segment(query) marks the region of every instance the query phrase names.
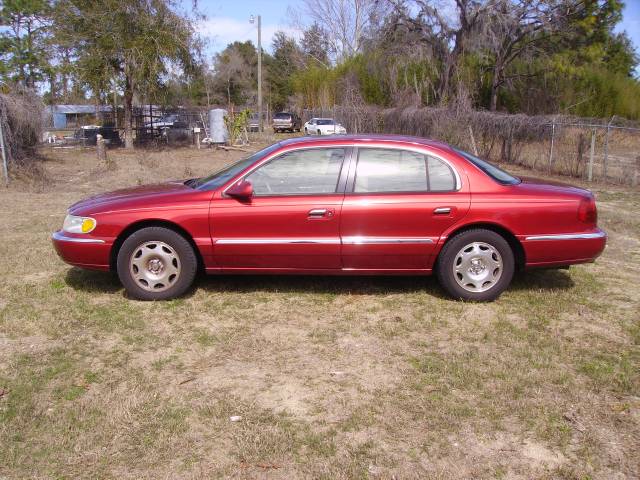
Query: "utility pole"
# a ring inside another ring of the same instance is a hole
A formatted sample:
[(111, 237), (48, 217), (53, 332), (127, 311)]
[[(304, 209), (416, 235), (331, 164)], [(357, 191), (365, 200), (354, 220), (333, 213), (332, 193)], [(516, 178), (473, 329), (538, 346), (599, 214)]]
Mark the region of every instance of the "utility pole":
[[(257, 15), (258, 43), (258, 48), (257, 46), (258, 54), (258, 81), (257, 79), (258, 100), (259, 132), (263, 133), (263, 122), (262, 99), (262, 60), (261, 37), (261, 15)], [(254, 17), (252, 14), (250, 18), (250, 23), (254, 24)]]

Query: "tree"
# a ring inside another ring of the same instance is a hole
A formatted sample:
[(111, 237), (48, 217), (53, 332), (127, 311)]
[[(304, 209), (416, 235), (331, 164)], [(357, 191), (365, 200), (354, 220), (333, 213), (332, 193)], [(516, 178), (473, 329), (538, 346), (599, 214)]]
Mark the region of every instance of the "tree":
[(307, 58), (307, 62), (315, 62), (321, 66), (325, 67), (329, 67), (329, 59), (328, 55), (329, 49), (329, 44), (327, 40), (327, 33), (319, 26), (317, 22), (314, 22), (309, 28), (305, 29), (301, 43), (301, 47), (302, 51)]
[(257, 83), (257, 50), (251, 41), (241, 42), (236, 41), (230, 44), (222, 51), (215, 55), (213, 62), (213, 72), (214, 78), (213, 89), (218, 101), (225, 100), (229, 108), (233, 105), (245, 105), (248, 101), (252, 103), (257, 95), (256, 89)]
[(34, 88), (37, 82), (45, 77), (50, 67), (47, 51), (47, 44), (48, 30), (50, 23), (50, 3), (46, 0), (4, 0), (0, 5), (0, 27), (5, 27), (0, 30), (0, 75), (29, 88)]
[(133, 147), (132, 115), (134, 95), (145, 95), (148, 99), (153, 95), (170, 69), (181, 68), (187, 76), (195, 68), (194, 51), (198, 44), (194, 39), (194, 30), (190, 19), (175, 12), (175, 3), (170, 0), (105, 0), (97, 4), (90, 0), (59, 0), (56, 6), (56, 27), (58, 40), (74, 49), (78, 64), (77, 74), (93, 89), (96, 96), (107, 87), (113, 78), (122, 78), (125, 116), (125, 144), (128, 149)]
[(494, 2), (489, 0), (455, 0), (455, 15), (451, 16), (443, 14), (439, 5), (431, 0), (414, 0), (410, 1), (396, 0), (391, 0), (394, 6), (396, 23), (393, 28), (406, 28), (413, 34), (417, 34), (422, 41), (430, 46), (435, 57), (441, 65), (437, 93), (438, 100), (442, 103), (449, 101), (455, 94), (454, 76), (457, 72), (464, 55), (472, 45), (472, 39), (490, 18), (488, 15)]
[[(486, 21), (486, 27), (480, 40), (481, 48), (489, 54), (485, 58), (488, 62), (488, 69), (492, 72), (490, 89), (489, 110), (493, 111), (497, 109), (498, 94), (500, 89), (510, 77), (507, 72), (512, 63), (535, 50), (538, 57), (550, 53), (554, 46), (549, 40), (567, 31), (567, 24), (574, 11), (571, 7), (567, 7), (566, 2), (555, 0), (498, 0), (487, 10), (491, 19)], [(519, 77), (522, 73), (515, 73), (511, 78)]]
[(290, 97), (293, 92), (291, 82), (292, 75), (304, 66), (304, 61), (302, 51), (294, 39), (290, 38), (282, 31), (275, 32), (273, 43), (273, 57), (267, 62), (268, 82), (269, 88), (271, 95), (271, 103), (275, 109), (280, 109), (285, 107)]
[(305, 18), (311, 19), (312, 25), (317, 25), (324, 35), (330, 53), (335, 61), (343, 60), (361, 52), (363, 41), (370, 26), (375, 23), (386, 11), (388, 2), (379, 0), (325, 0), (305, 2), (303, 10), (290, 10), (290, 14), (294, 18), (294, 22), (300, 27), (305, 27), (300, 19)]

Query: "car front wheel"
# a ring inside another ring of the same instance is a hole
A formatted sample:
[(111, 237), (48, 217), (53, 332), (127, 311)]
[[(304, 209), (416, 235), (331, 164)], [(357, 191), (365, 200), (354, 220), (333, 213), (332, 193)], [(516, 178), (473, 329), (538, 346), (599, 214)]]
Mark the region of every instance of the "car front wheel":
[(439, 255), (436, 272), (439, 281), (444, 290), (454, 298), (473, 301), (494, 301), (508, 287), (511, 282), (514, 272), (515, 262), (513, 252), (508, 242), (499, 234), (490, 230), (480, 229), (474, 229), (460, 233), (449, 240), (445, 245)]
[(162, 227), (148, 227), (139, 230), (130, 235), (123, 243), (118, 253), (117, 260), (117, 272), (121, 282), (130, 296), (142, 300), (162, 300), (175, 298), (183, 294), (192, 285), (197, 269), (197, 257), (191, 244), (180, 234), (170, 229)]

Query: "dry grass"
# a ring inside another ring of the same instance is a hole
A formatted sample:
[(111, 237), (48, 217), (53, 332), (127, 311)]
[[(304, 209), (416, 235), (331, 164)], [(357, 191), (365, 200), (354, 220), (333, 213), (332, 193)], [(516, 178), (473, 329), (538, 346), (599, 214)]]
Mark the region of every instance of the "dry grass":
[(67, 205), (92, 193), (123, 186), (203, 174), (238, 157), (240, 153), (185, 150), (167, 152), (110, 153), (118, 168), (111, 172), (97, 165), (93, 152), (59, 151), (48, 153), (45, 182), (18, 182), (0, 193), (0, 260), (5, 274), (0, 289), (0, 470), (1, 478), (409, 478), (566, 478), (637, 478), (640, 474), (640, 327), (638, 281), (640, 270), (640, 193), (626, 189), (597, 187), (602, 225), (610, 232), (610, 246), (595, 265), (575, 267), (568, 271), (537, 271), (518, 277), (512, 288), (493, 304), (467, 304), (446, 299), (432, 278), (204, 277), (186, 298), (164, 303), (144, 303), (127, 300), (115, 276), (72, 269), (56, 258), (48, 234), (59, 227)]

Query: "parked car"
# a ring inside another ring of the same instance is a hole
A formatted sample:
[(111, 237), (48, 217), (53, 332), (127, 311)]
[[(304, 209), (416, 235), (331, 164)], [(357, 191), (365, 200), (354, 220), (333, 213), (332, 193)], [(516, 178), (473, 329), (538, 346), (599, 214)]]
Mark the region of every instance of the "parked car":
[(515, 270), (540, 267), (561, 267), (593, 261), (605, 249), (606, 233), (598, 228), (594, 195), (582, 188), (514, 176), (481, 159), (446, 144), (418, 138), (393, 136), (352, 136), (324, 138), (298, 138), (277, 143), (206, 177), (126, 189), (98, 195), (72, 205), (61, 229), (53, 234), (53, 244), (64, 261), (80, 267), (116, 271), (129, 296), (146, 300), (168, 299), (181, 295), (190, 287), (198, 269), (217, 274), (252, 273), (260, 274), (421, 275), (436, 274), (444, 290), (454, 298), (480, 301), (495, 300), (509, 285)]
[(274, 115), (273, 120), (273, 127), (274, 133), (284, 132), (286, 131), (295, 132), (293, 131), (299, 132), (302, 127), (302, 123), (300, 117), (294, 113), (286, 112), (279, 112)]
[(173, 127), (175, 123), (179, 122), (182, 123), (189, 123), (186, 119), (177, 114), (169, 114), (151, 122), (144, 123), (144, 128), (148, 128), (159, 129), (159, 130)]
[(323, 135), (346, 134), (347, 132), (343, 126), (331, 118), (313, 118), (304, 124), (304, 133), (308, 135)]
[(104, 139), (107, 146), (119, 146), (121, 142), (118, 129), (108, 126), (89, 125), (78, 128), (72, 136), (64, 136), (64, 143), (68, 145), (93, 146), (97, 145), (97, 135), (100, 134)]
[[(248, 124), (248, 130), (251, 132), (258, 132), (259, 130), (259, 119), (260, 117), (258, 113), (254, 113), (250, 116)], [(264, 114), (263, 115), (263, 129), (268, 125)]]

